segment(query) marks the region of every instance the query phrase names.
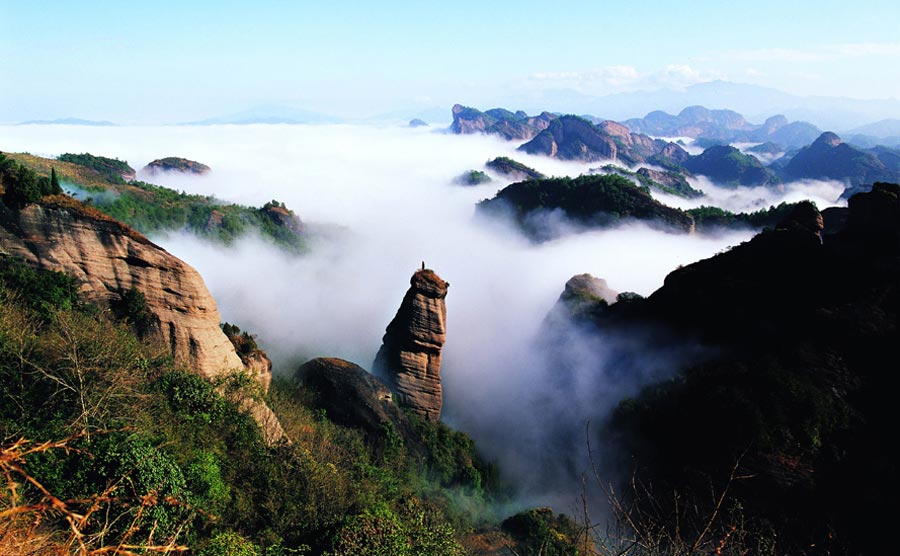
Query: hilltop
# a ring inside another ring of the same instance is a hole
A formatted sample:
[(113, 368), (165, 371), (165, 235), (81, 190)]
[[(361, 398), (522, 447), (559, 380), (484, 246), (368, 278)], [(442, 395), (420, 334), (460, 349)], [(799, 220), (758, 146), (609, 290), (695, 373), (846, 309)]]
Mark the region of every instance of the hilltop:
[(134, 179), (134, 170), (125, 162), (87, 154), (62, 156), (56, 160), (25, 154), (6, 153), (6, 156), (43, 176), (49, 176), (54, 169), (62, 184), (97, 210), (125, 223), (144, 234), (187, 229), (196, 234), (228, 244), (252, 230), (290, 251), (301, 252), (305, 249), (304, 227), (298, 216), (275, 199), (258, 208), (227, 203), (210, 196), (192, 195)]

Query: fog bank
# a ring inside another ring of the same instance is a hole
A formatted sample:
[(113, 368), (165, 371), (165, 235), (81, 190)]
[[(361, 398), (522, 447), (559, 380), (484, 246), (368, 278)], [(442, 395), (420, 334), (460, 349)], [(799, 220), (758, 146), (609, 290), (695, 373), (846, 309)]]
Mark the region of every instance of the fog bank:
[[(516, 144), (485, 136), (458, 136), (402, 127), (256, 125), (250, 126), (96, 128), (61, 126), (0, 127), (0, 150), (28, 151), (52, 157), (64, 152), (87, 152), (127, 160), (137, 171), (152, 159), (177, 155), (212, 166), (211, 174), (200, 177), (165, 174), (154, 178), (155, 183), (257, 207), (272, 198), (283, 201), (313, 228), (328, 231), (312, 240), (310, 254), (290, 257), (260, 238), (247, 237), (228, 249), (180, 232), (151, 238), (198, 269), (216, 299), (223, 318), (255, 333), (275, 363), (275, 373), (291, 373), (298, 362), (324, 355), (346, 358), (370, 369), (385, 328), (399, 306), (410, 277), (423, 261), (451, 284), (447, 298), (448, 330), (443, 363), (445, 421), (478, 439), (481, 450), (527, 490), (521, 493), (530, 503), (553, 502), (560, 506), (580, 492), (580, 483), (566, 484), (578, 475), (581, 463), (552, 465), (556, 458), (584, 448), (572, 435), (650, 379), (672, 372), (677, 361), (691, 353), (657, 353), (635, 362), (627, 376), (605, 364), (604, 354), (636, 340), (618, 337), (601, 346), (573, 329), (562, 345), (568, 376), (553, 371), (561, 362), (540, 343), (539, 329), (570, 276), (587, 272), (607, 280), (611, 288), (647, 295), (660, 286), (667, 272), (747, 240), (751, 232), (729, 232), (715, 236), (667, 234), (633, 222), (609, 230), (584, 232), (536, 245), (502, 223), (473, 218), (474, 204), (509, 183), (500, 179), (475, 187), (450, 185), (454, 177), (497, 156), (510, 156), (549, 175), (578, 175), (590, 165), (530, 156), (515, 151)], [(724, 190), (700, 182), (710, 198), (689, 201), (737, 210), (824, 191), (830, 197), (832, 191), (822, 184), (788, 185), (783, 190)], [(696, 206), (682, 199), (665, 197), (677, 206)]]

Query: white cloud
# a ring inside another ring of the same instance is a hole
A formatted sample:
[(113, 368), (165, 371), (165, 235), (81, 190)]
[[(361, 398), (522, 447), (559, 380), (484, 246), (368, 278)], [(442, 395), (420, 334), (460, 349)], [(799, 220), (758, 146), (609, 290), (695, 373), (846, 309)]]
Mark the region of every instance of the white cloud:
[(669, 64), (660, 69), (643, 73), (633, 66), (623, 65), (609, 66), (582, 71), (556, 72), (539, 72), (531, 75), (527, 81), (530, 88), (568, 88), (585, 94), (600, 95), (639, 90), (664, 88), (681, 89), (694, 84), (727, 77), (722, 72), (698, 69), (686, 64)]
[[(184, 156), (211, 165), (213, 172), (201, 178), (164, 176), (165, 185), (255, 206), (273, 198), (286, 202), (308, 222), (340, 225), (344, 231), (317, 245), (308, 256), (290, 257), (258, 239), (249, 238), (226, 249), (181, 233), (153, 238), (198, 269), (216, 299), (223, 318), (259, 335), (261, 346), (271, 352), (279, 373), (290, 373), (301, 359), (324, 355), (342, 357), (370, 368), (386, 326), (400, 304), (411, 274), (423, 260), (451, 283), (448, 298), (448, 334), (442, 371), (448, 420), (480, 440), (480, 447), (523, 484), (535, 479), (534, 503), (545, 503), (580, 494), (579, 467), (568, 468), (548, 456), (566, 458), (583, 449), (584, 420), (604, 415), (622, 396), (634, 394), (642, 380), (609, 378), (604, 372), (605, 351), (616, 346), (606, 341), (600, 350), (572, 335), (566, 342), (572, 393), (559, 378), (560, 365), (537, 348), (540, 328), (568, 278), (585, 271), (607, 279), (611, 288), (648, 294), (661, 285), (666, 274), (677, 266), (704, 258), (748, 238), (751, 232), (733, 232), (714, 237), (668, 234), (637, 224), (573, 235), (535, 246), (507, 227), (473, 219), (475, 201), (491, 196), (507, 182), (501, 180), (471, 188), (450, 185), (455, 176), (498, 155), (511, 156), (550, 175), (573, 175), (595, 166), (524, 155), (514, 150), (517, 144), (483, 136), (459, 136), (404, 127), (255, 125), (251, 126), (89, 127), (31, 126), (0, 127), (0, 142), (6, 149), (39, 153), (88, 152), (125, 159), (137, 168), (160, 155)], [(646, 378), (673, 371), (672, 357), (660, 355), (637, 370)], [(730, 204), (748, 204), (764, 194), (773, 203), (784, 194), (769, 190), (748, 192), (749, 199), (722, 199)], [(697, 77), (691, 68), (676, 66), (667, 69), (668, 78), (685, 80)], [(629, 79), (630, 69), (607, 70), (610, 78)], [(560, 475), (558, 484), (548, 483), (546, 469)], [(560, 437), (575, 439), (560, 446)]]

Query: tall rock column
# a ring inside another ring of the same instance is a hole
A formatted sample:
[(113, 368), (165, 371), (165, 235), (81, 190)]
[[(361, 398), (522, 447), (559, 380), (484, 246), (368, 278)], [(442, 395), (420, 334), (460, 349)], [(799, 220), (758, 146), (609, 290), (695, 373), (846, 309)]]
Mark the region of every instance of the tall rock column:
[(411, 286), (407, 292), (396, 315), (387, 328), (373, 366), (374, 373), (383, 378), (399, 398), (400, 404), (431, 421), (439, 421), (442, 404), (442, 393), (440, 373), (441, 351), (446, 336), (446, 312), (445, 299), (449, 285), (431, 270), (422, 268), (411, 277)]

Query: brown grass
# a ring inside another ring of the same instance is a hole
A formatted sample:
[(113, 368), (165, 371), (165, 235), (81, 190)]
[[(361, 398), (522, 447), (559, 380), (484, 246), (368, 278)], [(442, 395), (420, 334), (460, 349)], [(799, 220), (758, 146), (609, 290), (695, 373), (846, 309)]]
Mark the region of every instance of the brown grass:
[(70, 182), (87, 189), (102, 190), (114, 189), (115, 185), (109, 182), (95, 170), (80, 165), (37, 156), (25, 153), (3, 153), (9, 158), (38, 173), (43, 176), (50, 177), (51, 168), (55, 168), (60, 180)]
[(43, 197), (40, 202), (42, 206), (54, 208), (60, 208), (66, 210), (80, 218), (108, 224), (114, 227), (118, 231), (134, 240), (144, 244), (153, 245), (146, 237), (129, 226), (109, 216), (97, 209), (67, 195), (51, 195)]
[[(67, 453), (78, 450), (72, 444), (82, 436), (77, 434), (61, 440), (36, 443), (23, 438), (0, 447), (0, 476), (4, 482), (0, 496), (0, 554), (23, 556), (59, 556), (66, 555), (89, 556), (134, 556), (150, 554), (179, 554), (187, 552), (189, 548), (175, 543), (159, 544), (135, 538), (147, 509), (160, 503), (179, 504), (177, 500), (160, 500), (152, 493), (135, 501), (133, 507), (138, 507), (128, 529), (118, 538), (110, 538), (108, 522), (113, 503), (118, 501), (114, 495), (119, 483), (114, 481), (102, 492), (84, 499), (63, 500), (57, 497), (24, 470), (26, 458), (36, 454), (59, 450)], [(37, 493), (28, 498), (22, 492), (27, 489)], [(50, 525), (54, 523), (64, 524), (62, 527)]]

